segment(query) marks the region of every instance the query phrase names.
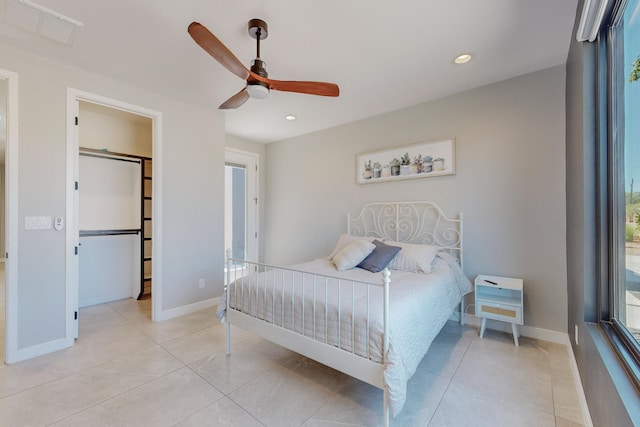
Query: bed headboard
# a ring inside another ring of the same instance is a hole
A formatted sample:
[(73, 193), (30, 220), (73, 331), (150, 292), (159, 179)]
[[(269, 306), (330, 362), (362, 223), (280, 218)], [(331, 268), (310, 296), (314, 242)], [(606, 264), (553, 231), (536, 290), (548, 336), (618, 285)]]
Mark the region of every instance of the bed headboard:
[(349, 213), (347, 224), (347, 234), (359, 236), (367, 236), (403, 242), (434, 245), (442, 248), (458, 258), (463, 267), (463, 254), (462, 250), (463, 236), (463, 214), (460, 212), (458, 219), (449, 219), (442, 211), (439, 206), (431, 202), (378, 202), (366, 204), (357, 216), (353, 218)]

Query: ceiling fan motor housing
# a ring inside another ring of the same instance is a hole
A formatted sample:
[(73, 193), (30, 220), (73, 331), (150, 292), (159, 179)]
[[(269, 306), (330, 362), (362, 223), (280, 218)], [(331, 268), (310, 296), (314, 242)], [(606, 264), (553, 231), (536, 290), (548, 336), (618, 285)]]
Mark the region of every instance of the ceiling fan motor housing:
[[(260, 81), (255, 80), (247, 82), (247, 90), (249, 94), (252, 98), (261, 99), (266, 98), (269, 94), (269, 88), (268, 84)], [(251, 71), (259, 76), (267, 78), (268, 74), (265, 67), (266, 63), (259, 59), (254, 59), (251, 67)]]
[(266, 63), (263, 61), (259, 59), (254, 59), (251, 67), (251, 71), (254, 73), (266, 78), (268, 77), (268, 74), (265, 67), (266, 67)]

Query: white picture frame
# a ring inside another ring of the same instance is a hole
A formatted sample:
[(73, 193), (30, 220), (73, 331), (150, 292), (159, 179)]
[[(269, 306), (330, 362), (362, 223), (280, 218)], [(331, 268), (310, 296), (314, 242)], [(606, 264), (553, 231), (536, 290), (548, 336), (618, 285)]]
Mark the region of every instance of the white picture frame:
[[(356, 155), (356, 184), (367, 184), (409, 179), (434, 177), (455, 174), (455, 138), (449, 137), (436, 140), (407, 145), (399, 146), (368, 152), (361, 153)], [(400, 163), (396, 166), (396, 161)]]

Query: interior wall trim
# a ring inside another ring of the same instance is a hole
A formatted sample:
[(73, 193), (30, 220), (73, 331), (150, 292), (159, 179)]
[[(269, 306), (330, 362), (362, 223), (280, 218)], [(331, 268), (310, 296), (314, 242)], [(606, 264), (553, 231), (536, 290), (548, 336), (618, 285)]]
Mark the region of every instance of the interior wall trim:
[[(152, 294), (152, 321), (157, 321), (161, 318), (162, 296), (162, 209), (162, 116), (161, 112), (103, 96), (67, 87), (67, 192), (66, 196), (67, 222), (66, 248), (68, 254), (72, 254), (75, 246), (79, 244), (78, 216), (76, 202), (77, 193), (75, 189), (74, 183), (78, 178), (78, 160), (80, 151), (77, 127), (75, 118), (79, 115), (79, 102), (83, 101), (149, 118), (152, 123), (152, 153), (153, 165), (152, 174), (154, 178), (152, 183), (153, 201), (152, 250), (154, 257), (152, 272), (154, 290)], [(66, 264), (67, 311), (67, 326), (66, 337), (77, 337), (77, 321), (73, 316), (73, 312), (78, 306), (78, 261), (77, 256), (68, 256)]]
[(591, 418), (583, 385), (581, 379), (580, 374), (575, 356), (572, 345), (567, 345), (567, 350), (569, 354), (569, 358), (571, 366), (572, 374), (576, 385), (579, 402), (582, 414), (582, 418), (584, 423), (584, 427), (593, 427), (593, 423)]
[[(162, 321), (171, 319), (188, 314), (190, 314), (201, 310), (210, 308), (217, 307), (220, 301), (220, 297), (215, 297), (217, 298), (213, 298), (182, 306), (162, 311), (157, 315), (156, 321)], [(212, 315), (216, 315), (213, 312)]]
[(5, 79), (7, 84), (6, 107), (6, 129), (5, 202), (7, 209), (5, 213), (5, 250), (9, 257), (5, 261), (5, 362), (10, 363), (22, 360), (18, 347), (18, 236), (19, 220), (18, 207), (19, 199), (18, 195), (19, 189), (18, 157), (19, 147), (18, 128), (19, 122), (18, 115), (19, 109), (18, 104), (19, 100), (18, 93), (18, 74), (4, 69), (0, 69), (0, 78)]

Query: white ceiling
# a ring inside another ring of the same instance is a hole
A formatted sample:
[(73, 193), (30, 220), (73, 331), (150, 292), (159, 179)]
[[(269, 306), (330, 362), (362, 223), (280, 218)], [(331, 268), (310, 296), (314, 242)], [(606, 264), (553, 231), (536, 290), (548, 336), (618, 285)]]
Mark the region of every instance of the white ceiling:
[[(24, 50), (195, 104), (213, 109), (244, 87), (244, 82), (224, 68), (194, 43), (186, 31), (190, 22), (197, 21), (209, 28), (247, 67), (255, 56), (255, 42), (247, 33), (247, 21), (252, 18), (264, 19), (269, 25), (269, 37), (261, 43), (261, 54), (271, 78), (283, 80), (315, 80), (338, 83), (341, 92), (338, 99), (273, 91), (266, 100), (251, 99), (239, 109), (224, 111), (227, 133), (254, 141), (269, 142), (288, 138), (398, 109), (566, 62), (577, 5), (577, 0), (356, 0), (122, 0), (97, 1), (77, 0), (31, 0), (37, 4), (84, 23), (72, 47), (59, 44), (0, 22), (0, 41)], [(475, 59), (462, 66), (453, 65), (453, 58), (460, 53), (471, 53)], [(299, 119), (290, 123), (283, 118), (294, 113)], [(0, 0), (1, 8), (11, 0)]]

